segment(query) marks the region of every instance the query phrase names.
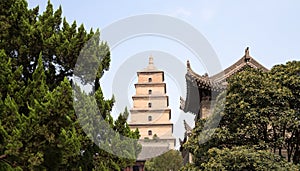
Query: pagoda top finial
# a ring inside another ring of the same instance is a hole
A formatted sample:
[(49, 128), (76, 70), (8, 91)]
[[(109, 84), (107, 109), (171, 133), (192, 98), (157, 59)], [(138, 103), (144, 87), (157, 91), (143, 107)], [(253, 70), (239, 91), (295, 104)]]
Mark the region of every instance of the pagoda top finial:
[(152, 55), (150, 55), (149, 60), (149, 65), (153, 65), (154, 63), (153, 64), (153, 59)]
[(153, 63), (154, 59), (152, 55), (150, 55), (149, 60), (148, 66), (142, 70), (140, 71), (144, 72), (148, 72), (159, 71), (154, 65), (154, 61)]

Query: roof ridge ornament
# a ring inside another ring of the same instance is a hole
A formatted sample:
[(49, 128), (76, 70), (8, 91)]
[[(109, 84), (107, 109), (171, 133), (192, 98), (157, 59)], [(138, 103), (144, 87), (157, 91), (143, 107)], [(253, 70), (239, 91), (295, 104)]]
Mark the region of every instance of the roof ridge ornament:
[(191, 69), (190, 63), (188, 59), (187, 61), (187, 68), (190, 69)]
[(249, 48), (248, 46), (245, 50), (244, 60), (246, 63), (250, 61), (251, 57), (250, 56)]
[(245, 56), (250, 56), (249, 53), (249, 47), (246, 47), (245, 52)]

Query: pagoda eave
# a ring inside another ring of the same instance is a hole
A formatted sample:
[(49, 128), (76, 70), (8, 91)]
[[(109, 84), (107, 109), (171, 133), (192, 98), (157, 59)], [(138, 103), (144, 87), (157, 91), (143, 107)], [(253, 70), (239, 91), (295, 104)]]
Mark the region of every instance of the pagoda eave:
[(171, 112), (171, 109), (167, 108), (161, 109), (156, 109), (142, 108), (138, 109), (140, 108), (134, 108), (136, 109), (131, 109), (130, 112), (132, 113), (147, 112), (154, 112), (152, 113), (161, 112), (167, 111)]
[[(137, 124), (133, 123), (127, 124), (130, 126), (153, 126), (153, 124), (151, 123), (135, 123)], [(173, 124), (171, 123), (156, 123), (155, 126), (173, 126)]]

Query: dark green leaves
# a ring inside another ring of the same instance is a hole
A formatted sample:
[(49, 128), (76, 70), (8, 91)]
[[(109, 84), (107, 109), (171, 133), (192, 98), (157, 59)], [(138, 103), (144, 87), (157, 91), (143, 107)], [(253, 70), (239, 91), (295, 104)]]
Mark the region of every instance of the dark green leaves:
[[(260, 70), (250, 68), (236, 74), (229, 79), (226, 97), (226, 101), (218, 100), (214, 112), (209, 118), (200, 120), (196, 125), (189, 140), (185, 145), (194, 156), (194, 165), (185, 167), (185, 169), (195, 168), (206, 170), (263, 170), (271, 168), (276, 169), (282, 169), (288, 165), (287, 161), (292, 161), (296, 164), (299, 164), (300, 154), (300, 136), (299, 108), (300, 72), (300, 62), (293, 61), (283, 65), (274, 66), (269, 72), (263, 72)], [(211, 120), (217, 116), (222, 116), (222, 120), (209, 141), (203, 143), (199, 143), (203, 138), (201, 132), (211, 130), (205, 128), (204, 123)], [(259, 150), (267, 150), (275, 153), (275, 155), (265, 151)], [(280, 157), (284, 157), (287, 160), (281, 160)], [(292, 165), (288, 167), (295, 169)], [(232, 160), (237, 158), (238, 156), (238, 160)]]

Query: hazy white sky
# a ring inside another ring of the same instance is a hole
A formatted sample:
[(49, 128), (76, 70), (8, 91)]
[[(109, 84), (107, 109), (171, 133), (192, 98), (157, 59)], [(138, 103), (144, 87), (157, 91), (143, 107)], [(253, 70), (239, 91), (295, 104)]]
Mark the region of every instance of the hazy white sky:
[[(116, 21), (131, 16), (149, 13), (162, 14), (177, 17), (189, 23), (196, 28), (206, 37), (213, 47), (218, 55), (223, 66), (226, 67), (243, 55), (246, 46), (250, 46), (250, 53), (260, 62), (269, 68), (275, 64), (284, 63), (288, 60), (298, 59), (300, 52), (299, 44), (300, 36), (300, 24), (299, 20), (300, 12), (300, 1), (295, 0), (277, 1), (267, 0), (261, 1), (257, 0), (253, 1), (215, 0), (208, 1), (198, 0), (183, 1), (169, 0), (161, 1), (157, 0), (145, 1), (130, 0), (120, 1), (113, 0), (109, 1), (97, 0), (88, 0), (82, 1), (76, 0), (72, 1), (53, 0), (51, 1), (56, 8), (61, 4), (63, 8), (63, 14), (69, 22), (76, 20), (78, 24), (83, 23), (88, 28), (103, 28)], [(45, 9), (46, 0), (42, 1), (38, 0), (28, 0), (30, 8), (39, 5), (41, 9)]]
[[(225, 68), (232, 64), (244, 55), (244, 50), (248, 45), (250, 48), (250, 55), (269, 69), (274, 65), (284, 63), (290, 60), (300, 60), (300, 23), (299, 19), (300, 13), (300, 1), (296, 0), (287, 0), (283, 1), (265, 0), (242, 1), (228, 0), (212, 0), (208, 1), (200, 0), (181, 1), (175, 0), (151, 0), (146, 1), (130, 0), (119, 1), (113, 0), (108, 1), (98, 0), (72, 1), (52, 0), (55, 8), (62, 4), (63, 14), (69, 22), (76, 20), (78, 25), (83, 23), (87, 29), (94, 28), (104, 28), (117, 21), (132, 16), (146, 14), (156, 14), (167, 15), (175, 17), (188, 23), (202, 33), (212, 46), (219, 58), (221, 65)], [(102, 80), (102, 86), (104, 83), (104, 94), (108, 97), (114, 93), (112, 89), (112, 84), (115, 74), (124, 61), (134, 55), (140, 53), (151, 50), (157, 50), (169, 53), (175, 56), (184, 63), (193, 56), (189, 51), (172, 41), (156, 37), (149, 37), (145, 37), (128, 40), (112, 50), (112, 62), (111, 69)], [(170, 104), (174, 115), (180, 113), (179, 109), (179, 96), (185, 96), (185, 92), (181, 92), (176, 79), (171, 77), (166, 79), (169, 81), (168, 90), (170, 97)], [(28, 0), (29, 8), (39, 5), (42, 12), (45, 8), (47, 1), (33, 0)], [(135, 75), (132, 75), (132, 81), (123, 92), (128, 92), (128, 100), (134, 94), (133, 85), (135, 82)], [(201, 64), (191, 61), (192, 68), (201, 75), (203, 71)], [(147, 64), (147, 59), (145, 62), (140, 64), (142, 70)], [(187, 116), (187, 120), (191, 120), (191, 116)], [(177, 135), (183, 135), (181, 130)], [(180, 121), (178, 125), (182, 125), (182, 121)], [(180, 116), (175, 116), (175, 120), (179, 117)], [(134, 27), (141, 27), (137, 25)], [(121, 111), (114, 111), (117, 113)]]

